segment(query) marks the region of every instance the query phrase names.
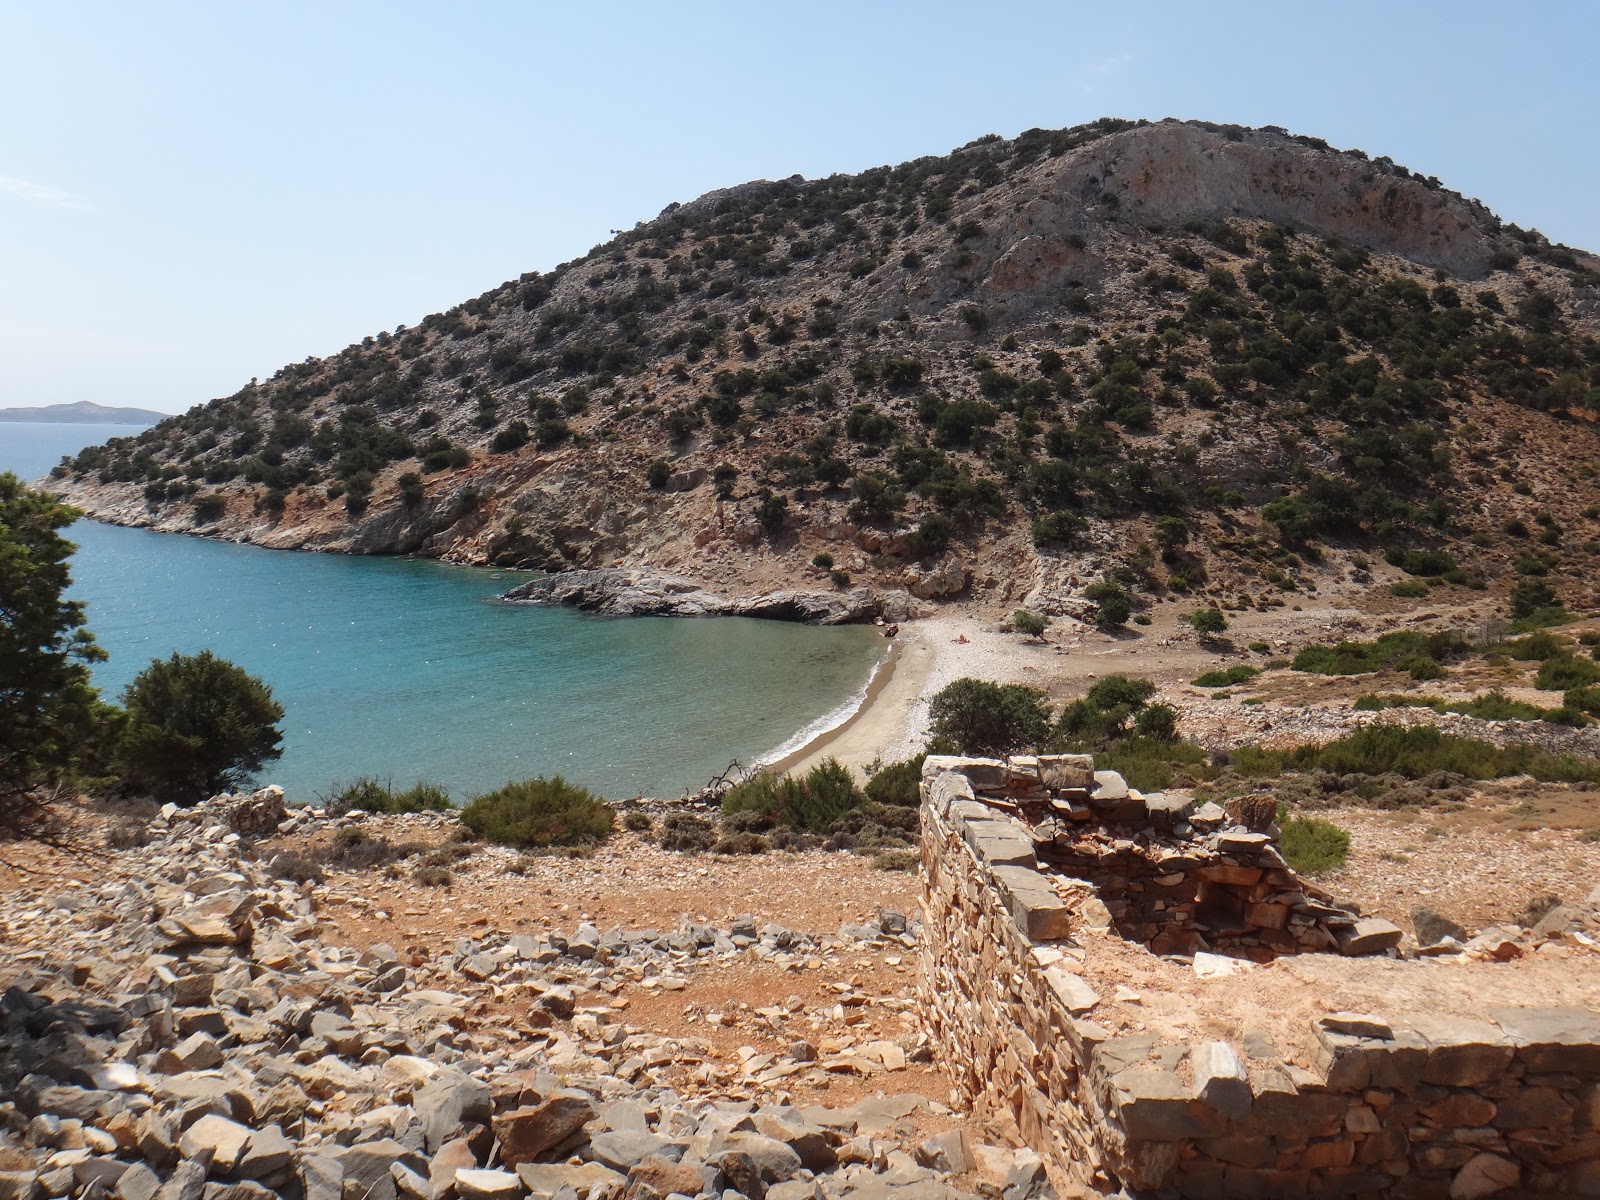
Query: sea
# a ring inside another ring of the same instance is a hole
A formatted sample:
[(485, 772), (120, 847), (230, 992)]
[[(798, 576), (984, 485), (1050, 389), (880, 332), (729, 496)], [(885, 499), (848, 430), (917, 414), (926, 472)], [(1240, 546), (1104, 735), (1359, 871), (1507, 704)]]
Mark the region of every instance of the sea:
[[(868, 627), (819, 628), (750, 619), (601, 618), (558, 608), (496, 603), (497, 596), (526, 577), (522, 573), (454, 566), (423, 560), (279, 551), (211, 539), (110, 526), (83, 519), (66, 533), (76, 544), (71, 595), (86, 604), (87, 623), (110, 659), (94, 668), (95, 683), (111, 699), (152, 659), (209, 649), (265, 679), (284, 708), (284, 753), (256, 782), (283, 785), (290, 802), (311, 802), (363, 774), (406, 786), (419, 779), (442, 784), (459, 803), (513, 779), (559, 774), (611, 798), (682, 795), (729, 768), (779, 756), (849, 716), (883, 657), (884, 642)], [(0, 468), (32, 481), (84, 446), (139, 432), (136, 426), (0, 422)]]

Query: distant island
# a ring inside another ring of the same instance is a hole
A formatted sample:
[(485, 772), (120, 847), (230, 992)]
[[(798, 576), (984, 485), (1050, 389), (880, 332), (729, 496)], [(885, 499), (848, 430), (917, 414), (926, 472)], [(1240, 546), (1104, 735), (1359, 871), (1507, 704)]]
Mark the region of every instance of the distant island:
[(171, 414), (131, 407), (110, 407), (88, 402), (75, 402), (33, 407), (0, 408), (0, 422), (39, 422), (52, 423), (154, 425)]

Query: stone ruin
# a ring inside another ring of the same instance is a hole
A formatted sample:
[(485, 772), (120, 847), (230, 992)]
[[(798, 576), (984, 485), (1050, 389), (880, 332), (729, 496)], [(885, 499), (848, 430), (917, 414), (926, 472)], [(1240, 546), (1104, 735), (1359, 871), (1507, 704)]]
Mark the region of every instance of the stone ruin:
[[(1402, 930), (1343, 905), (1292, 872), (1277, 849), (1271, 803), (1196, 806), (1188, 797), (1140, 794), (1084, 755), (1001, 760), (929, 756), (922, 777), (923, 1014), (962, 1095), (981, 1116), (1013, 1121), (1064, 1195), (1083, 1187), (1153, 1197), (1365, 1197), (1448, 1198), (1600, 1195), (1600, 1017), (1583, 1007), (1539, 1007), (1474, 998), (1433, 1011), (1318, 1011), (1280, 1020), (1270, 1036), (1253, 1020), (1273, 1014), (1290, 970), (1337, 992), (1340, 972), (1449, 970), (1396, 961)], [(1128, 960), (1156, 971), (1200, 1011), (1210, 979), (1224, 979), (1227, 1012), (1205, 1014), (1208, 1030), (1235, 1029), (1226, 1039), (1162, 1030), (1137, 993), (1115, 983)]]

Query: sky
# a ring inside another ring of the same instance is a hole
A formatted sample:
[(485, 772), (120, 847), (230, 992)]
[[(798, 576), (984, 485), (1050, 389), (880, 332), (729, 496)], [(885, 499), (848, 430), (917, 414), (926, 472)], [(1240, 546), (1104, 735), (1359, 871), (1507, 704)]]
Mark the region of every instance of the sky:
[(1393, 159), (1561, 242), (1600, 251), (1599, 5), (1585, 0), (1524, 5), (1347, 0), (1337, 5), (1245, 3), (803, 3), (296, 3), (0, 3), (0, 407), (80, 401), (180, 411), (285, 365), (443, 310), (528, 270), (547, 270), (676, 202), (750, 179), (849, 172), (950, 150), (986, 133), (1069, 126), (1102, 116), (1272, 124)]

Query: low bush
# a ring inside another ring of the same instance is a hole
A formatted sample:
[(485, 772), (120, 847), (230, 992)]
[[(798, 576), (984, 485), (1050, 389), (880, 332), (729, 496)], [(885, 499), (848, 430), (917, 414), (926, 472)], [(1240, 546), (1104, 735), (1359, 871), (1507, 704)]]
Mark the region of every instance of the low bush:
[(1086, 750), (1107, 746), (1127, 734), (1131, 722), (1136, 721), (1155, 693), (1155, 685), (1151, 680), (1120, 674), (1111, 674), (1097, 681), (1083, 697), (1066, 705), (1057, 720), (1052, 750)]
[(1350, 837), (1346, 831), (1331, 823), (1313, 818), (1296, 816), (1282, 822), (1279, 843), (1280, 852), (1293, 870), (1305, 875), (1314, 875), (1342, 867), (1348, 859)]
[(892, 849), (877, 852), (872, 859), (872, 864), (876, 869), (908, 872), (917, 870), (920, 865), (920, 855), (917, 851), (902, 849)]
[(747, 855), (764, 854), (772, 848), (769, 839), (763, 835), (751, 832), (727, 833), (717, 840), (712, 849), (714, 853), (725, 855)]
[(591, 846), (604, 840), (613, 831), (616, 811), (588, 789), (569, 783), (558, 775), (552, 778), (540, 777), (509, 783), (497, 790), (473, 798), (461, 811), (461, 823), (475, 834), (491, 842), (531, 849), (566, 846)]
[(711, 822), (687, 812), (672, 812), (663, 817), (657, 833), (657, 842), (662, 849), (681, 852), (696, 852), (709, 850), (716, 844), (718, 837), (715, 826)]
[(624, 814), (622, 820), (623, 827), (628, 831), (649, 834), (654, 830), (654, 822), (649, 814), (639, 810), (633, 810)]
[(866, 798), (869, 802), (890, 807), (918, 807), (920, 803), (919, 787), (923, 765), (927, 756), (924, 752), (911, 759), (891, 764), (881, 768), (872, 775), (864, 789)]
[(1446, 673), (1444, 667), (1437, 661), (1424, 655), (1414, 654), (1401, 659), (1395, 665), (1395, 669), (1405, 672), (1415, 681), (1426, 681), (1442, 678)]
[(1470, 649), (1464, 639), (1455, 631), (1444, 631), (1432, 634), (1402, 631), (1383, 635), (1373, 642), (1344, 641), (1334, 646), (1308, 644), (1297, 653), (1291, 665), (1296, 671), (1329, 675), (1346, 675), (1372, 673), (1389, 669), (1408, 669), (1400, 664), (1421, 657), (1438, 663), (1452, 661), (1465, 655)]
[(823, 833), (843, 815), (859, 805), (862, 799), (848, 770), (830, 757), (802, 776), (779, 775), (771, 770), (760, 771), (737, 784), (722, 797), (721, 808), (725, 822), (742, 814), (751, 813), (770, 823), (768, 827), (782, 827), (801, 832)]
[(1216, 773), (1209, 765), (1205, 749), (1192, 743), (1162, 738), (1134, 736), (1122, 739), (1110, 748), (1095, 753), (1095, 768), (1103, 770), (1112, 770), (1120, 773), (1129, 785), (1142, 791), (1159, 791), (1176, 785), (1189, 786), (1194, 782), (1212, 777)]
[(1561, 655), (1566, 647), (1563, 641), (1547, 631), (1541, 630), (1527, 636), (1511, 641), (1505, 645), (1505, 652), (1511, 657), (1520, 661), (1533, 661), (1542, 662)]
[(414, 881), (421, 885), (434, 887), (449, 886), (453, 883), (453, 877), (450, 871), (443, 866), (431, 864), (420, 864), (414, 869), (412, 877)]
[(1042, 641), (1050, 623), (1047, 618), (1024, 609), (1019, 609), (1013, 615), (1011, 622), (1012, 626), (1017, 632)]
[(1247, 682), (1260, 673), (1258, 669), (1248, 665), (1241, 664), (1224, 669), (1216, 669), (1202, 675), (1192, 681), (1194, 686), (1209, 688), (1231, 687)]
[(1580, 659), (1564, 655), (1549, 658), (1542, 662), (1534, 680), (1534, 686), (1542, 690), (1556, 690), (1561, 691), (1588, 686), (1600, 682), (1600, 663), (1587, 659)]
[(1526, 774), (1545, 782), (1600, 783), (1600, 761), (1569, 754), (1557, 754), (1526, 742), (1500, 748), (1488, 742), (1445, 733), (1433, 726), (1404, 726), (1378, 723), (1329, 743), (1279, 750), (1242, 746), (1233, 756), (1233, 767), (1244, 775), (1271, 776), (1286, 770), (1304, 771), (1319, 770), (1338, 775), (1356, 774), (1377, 775), (1391, 772), (1409, 779), (1420, 779), (1440, 770), (1473, 779), (1487, 779)]
[(452, 812), (454, 807), (446, 790), (438, 785), (418, 780), (411, 788), (398, 792), (393, 789), (392, 783), (363, 775), (350, 783), (335, 786), (328, 795), (319, 797), (322, 805), (331, 815), (340, 816), (356, 810), (372, 813), (397, 814), (429, 811)]
[(1122, 587), (1112, 580), (1101, 580), (1088, 586), (1083, 593), (1084, 597), (1096, 605), (1095, 619), (1097, 623), (1103, 626), (1113, 627), (1125, 624), (1132, 613), (1133, 603), (1132, 596)]
[(311, 859), (320, 865), (349, 869), (362, 869), (386, 866), (424, 851), (425, 847), (417, 843), (392, 844), (382, 837), (371, 835), (358, 826), (347, 826), (337, 830), (329, 842), (310, 852)]
[(1600, 716), (1600, 687), (1585, 686), (1568, 689), (1563, 695), (1563, 706), (1593, 716)]
[(1183, 619), (1194, 629), (1204, 637), (1213, 637), (1226, 631), (1228, 627), (1227, 621), (1219, 609), (1212, 607), (1204, 607), (1185, 615)]
[(274, 877), (300, 884), (322, 882), (324, 875), (323, 868), (317, 857), (298, 851), (284, 851), (275, 856), (268, 865), (268, 869)]
[(1399, 598), (1420, 598), (1428, 596), (1431, 590), (1428, 585), (1420, 580), (1408, 580), (1391, 584), (1388, 590), (1391, 596)]
[[(1440, 713), (1457, 713), (1485, 720), (1543, 720), (1566, 724), (1573, 723), (1562, 714), (1570, 712), (1580, 714), (1584, 710), (1582, 704), (1573, 704), (1570, 693), (1562, 709), (1546, 708), (1511, 699), (1499, 688), (1464, 701), (1449, 702), (1433, 697), (1368, 693), (1358, 698), (1353, 707), (1357, 711), (1379, 711), (1390, 708), (1409, 707), (1429, 708)], [(1600, 701), (1600, 690), (1595, 698)]]

